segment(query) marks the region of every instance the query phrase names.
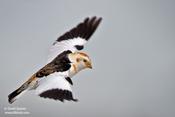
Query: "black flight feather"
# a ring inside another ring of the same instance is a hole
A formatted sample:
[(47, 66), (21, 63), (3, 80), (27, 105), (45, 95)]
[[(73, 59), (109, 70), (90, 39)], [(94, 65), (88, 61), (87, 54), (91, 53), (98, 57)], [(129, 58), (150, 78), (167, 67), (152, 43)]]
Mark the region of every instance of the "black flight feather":
[(64, 34), (57, 39), (57, 42), (60, 42), (64, 40), (73, 39), (78, 37), (82, 38), (86, 40), (90, 40), (89, 39), (95, 31), (102, 19), (103, 18), (98, 18), (95, 16), (91, 18), (89, 18), (89, 17), (84, 20), (85, 21), (79, 24), (74, 28)]

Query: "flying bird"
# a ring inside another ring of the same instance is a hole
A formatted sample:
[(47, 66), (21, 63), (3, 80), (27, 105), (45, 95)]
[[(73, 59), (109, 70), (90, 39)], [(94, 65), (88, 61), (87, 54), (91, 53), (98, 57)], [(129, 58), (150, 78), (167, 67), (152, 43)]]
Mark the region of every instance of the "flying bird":
[(11, 104), (20, 97), (26, 92), (30, 90), (35, 90), (36, 94), (40, 96), (40, 97), (52, 99), (57, 100), (61, 100), (59, 101), (64, 102), (64, 100), (71, 101), (78, 101), (73, 96), (71, 85), (73, 85), (71, 78), (80, 71), (86, 68), (92, 68), (92, 65), (90, 57), (84, 52), (79, 51), (84, 48), (85, 43), (88, 41), (99, 25), (102, 19), (103, 18), (99, 17), (93, 16), (95, 17), (86, 17), (84, 21), (80, 23), (69, 31), (63, 34), (62, 36), (58, 37), (51, 47), (48, 61), (46, 65), (35, 73), (23, 84), (17, 89), (15, 91), (8, 95), (8, 100), (10, 104)]

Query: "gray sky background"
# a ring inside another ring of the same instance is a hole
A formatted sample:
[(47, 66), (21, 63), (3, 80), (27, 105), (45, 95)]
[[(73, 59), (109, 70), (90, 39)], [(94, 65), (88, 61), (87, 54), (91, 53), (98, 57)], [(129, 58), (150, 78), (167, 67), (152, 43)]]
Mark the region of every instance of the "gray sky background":
[[(71, 0), (0, 0), (0, 51), (1, 55), (0, 60), (0, 78), (0, 117), (10, 116), (4, 114), (4, 108), (9, 107), (24, 107), (31, 113), (26, 116), (37, 117), (47, 116), (58, 117), (175, 117), (175, 0)], [(71, 102), (62, 103), (58, 101), (43, 99), (35, 95), (33, 91), (27, 93), (12, 105), (8, 104), (7, 99), (7, 95), (17, 88), (35, 72), (44, 65), (47, 59), (48, 50), (51, 44), (55, 41), (57, 37), (83, 21), (85, 17), (94, 15), (103, 17), (103, 21), (89, 42), (86, 46), (85, 50), (90, 56), (93, 62), (93, 70), (85, 70), (76, 75), (73, 79), (74, 84), (73, 88), (74, 96), (80, 100), (77, 103)], [(15, 117), (20, 115), (11, 115)]]

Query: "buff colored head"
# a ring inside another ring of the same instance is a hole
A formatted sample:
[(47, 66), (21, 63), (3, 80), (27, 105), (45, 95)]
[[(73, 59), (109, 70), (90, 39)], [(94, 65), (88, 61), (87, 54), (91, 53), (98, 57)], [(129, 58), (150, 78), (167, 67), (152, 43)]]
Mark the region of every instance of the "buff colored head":
[(89, 57), (86, 53), (82, 52), (77, 52), (69, 54), (69, 56), (68, 56), (70, 60), (73, 64), (74, 65), (75, 65), (78, 71), (82, 70), (83, 69), (88, 68), (92, 69), (92, 65), (91, 61)]

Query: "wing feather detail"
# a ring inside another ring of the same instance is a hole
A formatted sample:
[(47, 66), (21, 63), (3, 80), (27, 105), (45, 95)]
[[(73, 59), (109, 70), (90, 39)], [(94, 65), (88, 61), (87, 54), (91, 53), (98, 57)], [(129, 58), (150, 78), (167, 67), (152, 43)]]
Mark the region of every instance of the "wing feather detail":
[(89, 17), (84, 20), (85, 21), (79, 24), (74, 28), (64, 34), (57, 39), (56, 41), (59, 42), (66, 40), (77, 38), (79, 37), (85, 39), (85, 40), (89, 40), (89, 39), (94, 32), (98, 26), (102, 19), (103, 18), (98, 18), (95, 16), (91, 18), (89, 18)]
[(55, 89), (50, 89), (52, 90), (48, 90), (43, 92), (38, 96), (45, 98), (48, 98), (56, 100), (61, 100), (59, 101), (64, 102), (64, 100), (73, 101), (78, 101), (78, 100), (73, 98), (72, 92), (68, 91), (69, 90)]
[(73, 101), (77, 101), (77, 100), (73, 98), (72, 90), (70, 84), (65, 78), (64, 76), (60, 75), (60, 73), (58, 72), (51, 74), (44, 78), (40, 78), (38, 82), (38, 86), (35, 91), (36, 91), (36, 94), (40, 96), (40, 97), (52, 99), (57, 100), (59, 100), (63, 102), (64, 100), (68, 100), (68, 101), (72, 100)]
[(48, 58), (48, 63), (52, 61), (55, 57), (61, 53), (61, 52), (69, 50), (72, 52), (75, 52), (83, 49), (86, 42), (88, 41), (95, 31), (100, 23), (102, 19), (103, 18), (98, 18), (95, 16), (91, 18), (87, 17), (84, 21), (80, 23), (75, 27), (73, 28), (69, 31), (65, 33), (56, 40), (50, 49), (50, 52)]

